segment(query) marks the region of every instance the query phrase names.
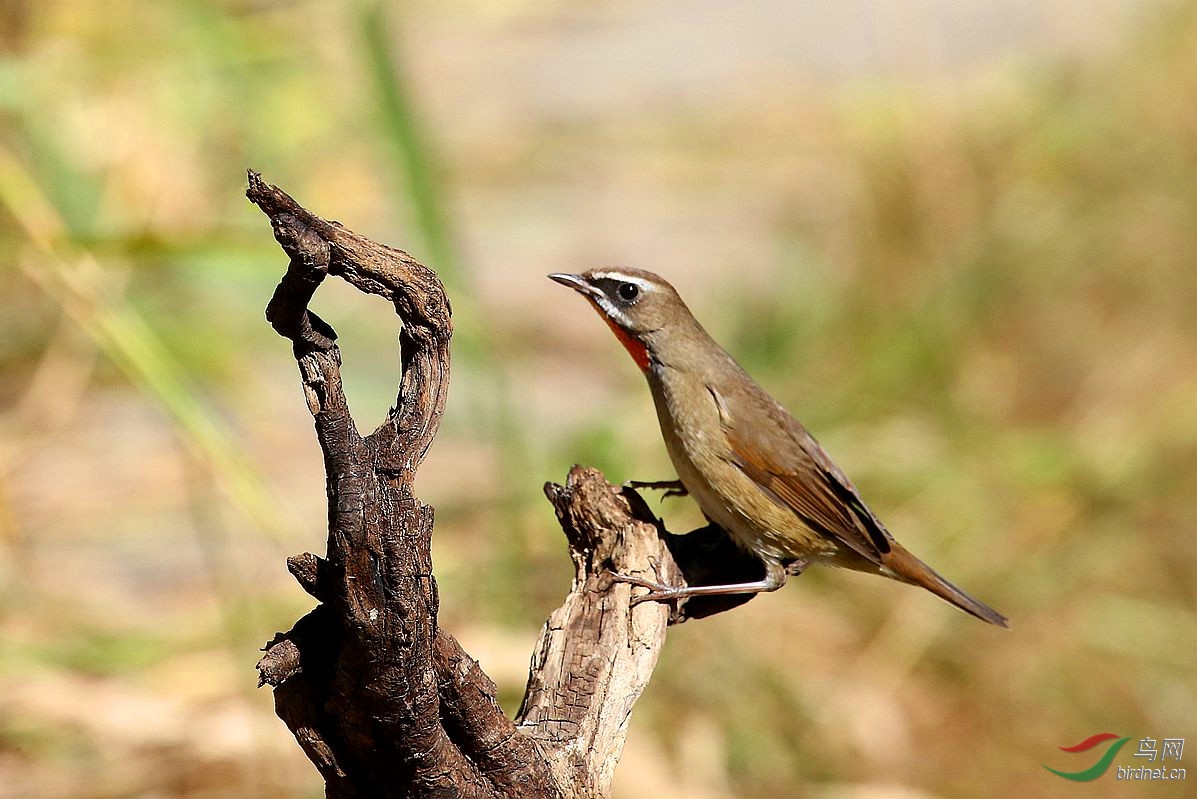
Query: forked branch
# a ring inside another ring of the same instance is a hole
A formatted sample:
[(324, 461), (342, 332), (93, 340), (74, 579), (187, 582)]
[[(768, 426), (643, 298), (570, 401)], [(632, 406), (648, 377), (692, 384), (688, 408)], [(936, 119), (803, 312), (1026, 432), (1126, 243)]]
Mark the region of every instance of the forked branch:
[[(736, 597), (693, 600), (677, 609), (656, 602), (630, 606), (631, 587), (610, 581), (610, 572), (645, 575), (658, 582), (707, 584), (753, 576), (758, 561), (740, 553), (717, 527), (678, 537), (667, 533), (635, 492), (610, 485), (597, 471), (574, 466), (565, 486), (545, 486), (567, 538), (576, 571), (568, 597), (546, 622), (533, 655), (526, 697), (515, 722), (499, 709), (494, 683), (437, 622), (438, 593), (431, 565), (432, 510), (413, 495), (413, 481), (441, 421), (449, 379), (450, 304), (438, 276), (406, 253), (381, 245), (313, 214), (250, 171), (247, 196), (269, 217), (277, 240), (291, 261), (266, 311), (277, 332), (291, 340), (325, 464), (329, 503), (328, 536), (324, 558), (308, 553), (288, 559), (288, 569), (320, 605), (268, 644), (258, 666), (261, 683), (274, 686), (277, 712), (325, 779), (328, 797), (607, 797), (633, 709), (657, 662), (668, 624), (717, 612), (747, 600)], [(361, 437), (345, 401), (335, 331), (307, 307), (328, 274), (392, 303), (402, 325), (400, 340), (403, 371), (395, 406), (375, 432)]]

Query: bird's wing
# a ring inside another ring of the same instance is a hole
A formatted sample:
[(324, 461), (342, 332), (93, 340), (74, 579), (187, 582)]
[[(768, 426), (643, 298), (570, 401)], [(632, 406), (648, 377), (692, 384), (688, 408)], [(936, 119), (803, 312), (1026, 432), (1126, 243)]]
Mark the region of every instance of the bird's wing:
[[(730, 446), (732, 462), (773, 500), (792, 511), (813, 530), (827, 538), (841, 543), (871, 562), (880, 564), (882, 555), (890, 551), (890, 535), (867, 507), (851, 482), (804, 427), (762, 390), (721, 392), (710, 389), (718, 406), (723, 430)], [(754, 420), (753, 424), (744, 423), (745, 418)]]

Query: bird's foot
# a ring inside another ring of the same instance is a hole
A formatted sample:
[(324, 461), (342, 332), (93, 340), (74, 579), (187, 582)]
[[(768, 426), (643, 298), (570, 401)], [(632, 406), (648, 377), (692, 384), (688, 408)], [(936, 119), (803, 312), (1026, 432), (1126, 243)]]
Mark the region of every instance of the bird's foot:
[(624, 483), (625, 487), (636, 489), (664, 490), (663, 498), (688, 496), (688, 492), (683, 484), (680, 480), (658, 481), (639, 481), (631, 480)]
[(651, 601), (669, 601), (688, 596), (684, 587), (674, 586), (652, 581), (645, 578), (608, 571), (608, 574), (614, 582), (625, 583), (633, 586), (647, 589), (648, 593), (631, 597), (630, 606), (634, 607), (642, 602)]
[[(631, 607), (646, 601), (672, 601), (700, 596), (715, 596), (772, 592), (782, 587), (787, 582), (788, 572), (779, 561), (768, 559), (763, 561), (766, 569), (766, 575), (762, 580), (750, 582), (718, 585), (696, 585), (672, 586), (633, 576), (608, 571), (614, 582), (620, 582), (647, 589), (648, 593), (631, 598)], [(801, 563), (800, 569), (805, 567), (805, 561), (795, 561), (792, 565)]]

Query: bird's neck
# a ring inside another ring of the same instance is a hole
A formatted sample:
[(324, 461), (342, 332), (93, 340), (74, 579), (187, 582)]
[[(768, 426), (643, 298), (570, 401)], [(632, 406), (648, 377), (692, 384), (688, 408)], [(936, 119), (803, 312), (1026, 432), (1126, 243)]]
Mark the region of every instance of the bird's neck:
[(650, 364), (658, 364), (662, 367), (701, 376), (720, 371), (728, 364), (734, 364), (733, 359), (707, 332), (697, 320), (689, 316), (663, 329), (648, 334), (646, 349)]

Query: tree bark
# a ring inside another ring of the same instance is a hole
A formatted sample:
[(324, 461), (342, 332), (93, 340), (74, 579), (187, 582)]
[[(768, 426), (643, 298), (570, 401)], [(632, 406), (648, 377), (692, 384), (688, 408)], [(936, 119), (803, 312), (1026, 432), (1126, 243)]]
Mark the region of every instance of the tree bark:
[[(251, 170), (247, 195), (271, 220), (275, 237), (291, 261), (265, 312), (274, 329), (291, 342), (326, 468), (329, 515), (325, 556), (307, 553), (287, 559), (290, 573), (321, 604), (268, 644), (258, 666), (261, 684), (273, 685), (277, 712), (323, 777), (328, 797), (594, 797), (608, 797), (632, 710), (656, 664), (668, 625), (726, 610), (751, 597), (696, 598), (678, 606), (652, 602), (632, 606), (632, 587), (611, 581), (611, 572), (642, 575), (669, 584), (708, 584), (756, 579), (764, 569), (714, 526), (683, 536), (670, 535), (634, 491), (612, 485), (596, 470), (574, 466), (565, 485), (546, 484), (545, 490), (566, 535), (576, 572), (565, 603), (548, 618), (535, 649), (524, 702), (515, 721), (506, 718), (495, 699), (495, 684), (437, 622), (438, 594), (429, 554), (434, 512), (413, 495), (414, 478), (438, 430), (449, 382), (450, 303), (436, 274), (402, 251), (381, 245), (311, 213)], [(345, 403), (335, 331), (307, 308), (316, 290), (328, 274), (392, 303), (399, 318), (402, 372), (396, 404), (376, 431), (362, 437)]]

